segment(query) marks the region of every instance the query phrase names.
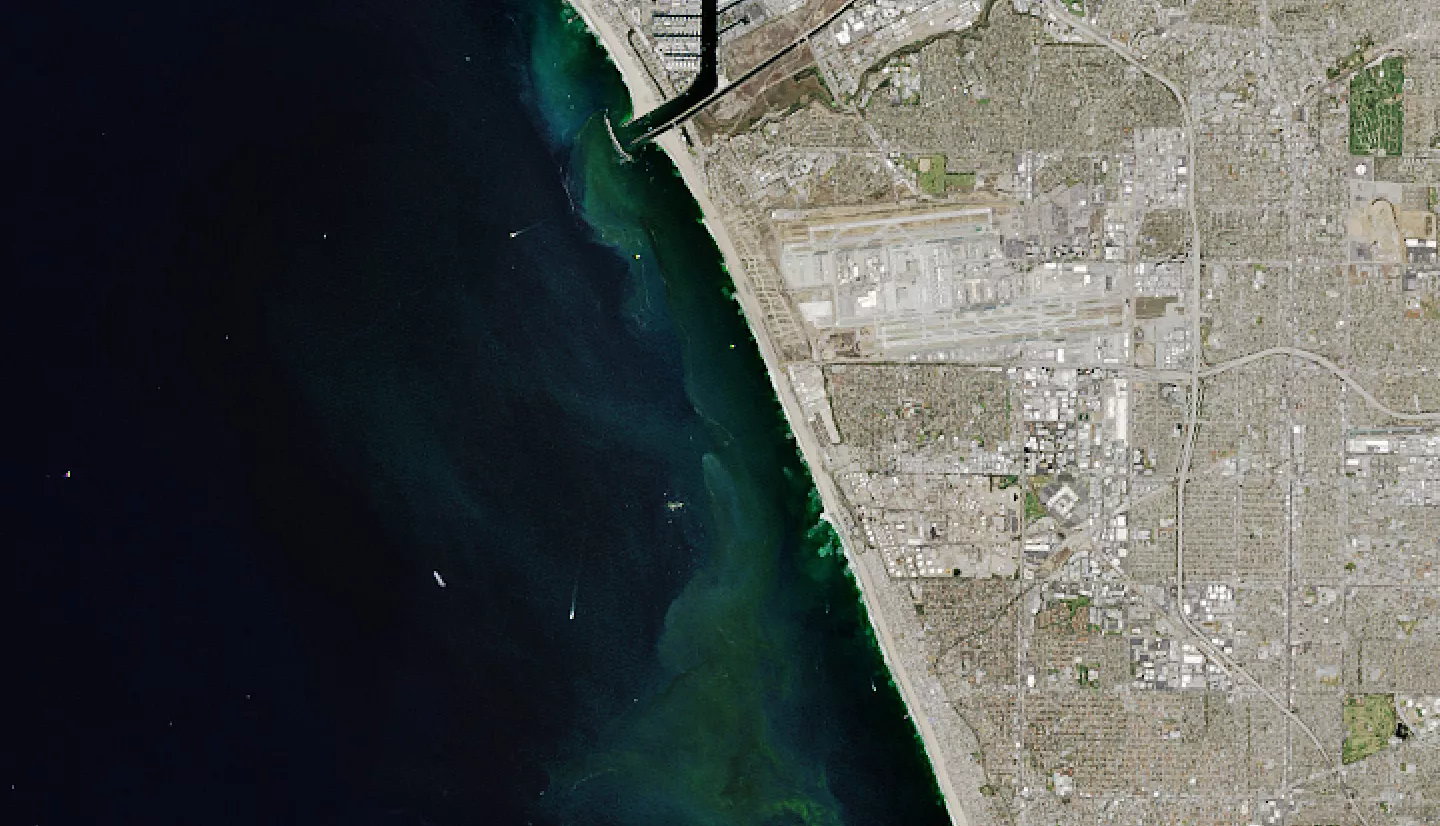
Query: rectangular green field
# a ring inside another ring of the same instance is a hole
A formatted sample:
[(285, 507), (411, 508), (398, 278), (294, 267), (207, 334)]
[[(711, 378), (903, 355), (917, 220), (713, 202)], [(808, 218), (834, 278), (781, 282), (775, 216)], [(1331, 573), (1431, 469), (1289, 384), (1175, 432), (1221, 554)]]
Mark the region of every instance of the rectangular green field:
[(946, 156), (941, 154), (921, 156), (914, 164), (918, 174), (919, 184), (923, 192), (931, 195), (942, 196), (948, 191), (956, 190), (966, 192), (973, 189), (976, 177), (974, 173), (950, 173), (946, 171)]
[(1346, 695), (1343, 706), (1343, 721), (1346, 735), (1342, 747), (1342, 764), (1354, 763), (1380, 751), (1387, 746), (1397, 727), (1397, 717), (1394, 695), (1386, 694)]
[(1353, 77), (1350, 84), (1349, 105), (1350, 118), (1349, 147), (1352, 155), (1398, 156), (1402, 154), (1404, 62), (1402, 57), (1389, 57), (1378, 64), (1362, 70)]

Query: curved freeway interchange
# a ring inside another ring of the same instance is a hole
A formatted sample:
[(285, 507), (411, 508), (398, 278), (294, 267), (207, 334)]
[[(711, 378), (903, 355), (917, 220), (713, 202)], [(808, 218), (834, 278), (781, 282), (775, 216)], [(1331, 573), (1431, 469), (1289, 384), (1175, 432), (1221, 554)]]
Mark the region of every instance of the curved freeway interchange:
[(1325, 356), (1298, 348), (1280, 346), (1271, 348), (1230, 360), (1199, 372), (1202, 378), (1219, 375), (1233, 369), (1272, 357), (1282, 355), (1309, 361), (1328, 370), (1358, 394), (1372, 407), (1395, 420), (1423, 422), (1440, 422), (1440, 412), (1427, 412), (1405, 413), (1388, 407), (1337, 364)]
[[(1198, 420), (1201, 378), (1214, 376), (1268, 358), (1282, 355), (1307, 360), (1330, 371), (1358, 393), (1373, 407), (1396, 419), (1408, 421), (1440, 421), (1440, 412), (1402, 413), (1386, 406), (1338, 365), (1324, 356), (1297, 348), (1277, 347), (1240, 357), (1205, 370), (1200, 367), (1200, 261), (1201, 243), (1195, 199), (1196, 186), (1192, 183), (1185, 194), (1192, 241), (1189, 255), (1192, 355), (1190, 377), (1190, 402), (1185, 428), (1185, 442), (1176, 483), (1176, 599), (1184, 599), (1184, 543), (1185, 489), (1192, 463)], [(1232, 675), (1237, 674), (1264, 696), (1294, 725), (1304, 732), (1326, 762), (1334, 765), (1348, 804), (1356, 819), (1368, 826), (1369, 821), (1354, 799), (1354, 791), (1344, 782), (1344, 773), (1338, 758), (1329, 752), (1314, 731), (1290, 706), (1265, 687), (1232, 657), (1217, 648), (1188, 615), (1177, 612), (1182, 623), (1195, 639), (1198, 649)], [(1163, 85), (1174, 97), (1182, 112), (1186, 136), (1188, 168), (1198, 170), (1195, 161), (1196, 144), (1193, 117), (1184, 94), (1175, 83), (1145, 64), (1143, 57), (1069, 12), (1059, 0), (1044, 0), (1045, 5), (1055, 19), (1091, 42), (1109, 49), (1145, 74)]]

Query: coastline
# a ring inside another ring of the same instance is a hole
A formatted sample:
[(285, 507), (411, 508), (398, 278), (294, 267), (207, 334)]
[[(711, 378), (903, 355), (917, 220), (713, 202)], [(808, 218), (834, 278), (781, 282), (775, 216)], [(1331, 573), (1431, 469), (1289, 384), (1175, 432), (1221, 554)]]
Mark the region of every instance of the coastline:
[[(654, 141), (670, 157), (704, 216), (705, 225), (720, 250), (735, 287), (735, 293), (765, 363), (766, 371), (827, 514), (844, 514), (843, 500), (824, 466), (824, 454), (783, 371), (785, 366), (763, 323), (764, 314), (745, 274), (740, 256), (709, 197), (708, 184), (677, 130), (668, 131)], [(895, 636), (880, 604), (883, 573), (856, 553), (846, 526), (835, 526), (885, 662), (920, 738), (950, 819), (955, 826), (968, 826), (968, 821), (946, 763), (941, 741), (921, 699), (922, 695), (913, 676), (900, 664)], [(628, 41), (607, 16), (593, 8), (595, 0), (566, 0), (619, 69), (632, 100), (635, 118), (662, 104), (662, 96), (649, 79), (647, 70), (629, 48)]]

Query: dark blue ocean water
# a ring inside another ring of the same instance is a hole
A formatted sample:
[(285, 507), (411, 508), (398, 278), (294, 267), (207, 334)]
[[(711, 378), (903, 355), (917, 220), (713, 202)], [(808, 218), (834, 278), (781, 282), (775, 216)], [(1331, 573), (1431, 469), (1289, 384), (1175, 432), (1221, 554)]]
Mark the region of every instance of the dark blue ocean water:
[(502, 3), (365, 2), (28, 7), (6, 32), (13, 207), (5, 250), (8, 457), (2, 468), (7, 518), (9, 723), (0, 789), (22, 823), (941, 823), (932, 782), (833, 546), (699, 214), (663, 155), (619, 165), (596, 114), (628, 108), (618, 76), (586, 33), (554, 0)]

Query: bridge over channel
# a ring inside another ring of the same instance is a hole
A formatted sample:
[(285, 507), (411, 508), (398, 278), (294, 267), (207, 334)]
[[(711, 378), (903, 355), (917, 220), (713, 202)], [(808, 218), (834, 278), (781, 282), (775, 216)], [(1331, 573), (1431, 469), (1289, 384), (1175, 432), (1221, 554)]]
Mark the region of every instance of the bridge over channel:
[(616, 130), (617, 143), (626, 151), (655, 138), (696, 115), (705, 108), (762, 72), (789, 54), (854, 6), (857, 0), (848, 0), (818, 24), (805, 31), (773, 54), (722, 86), (718, 83), (719, 0), (702, 0), (701, 19), (701, 69), (695, 80), (687, 90), (648, 113), (623, 125)]

